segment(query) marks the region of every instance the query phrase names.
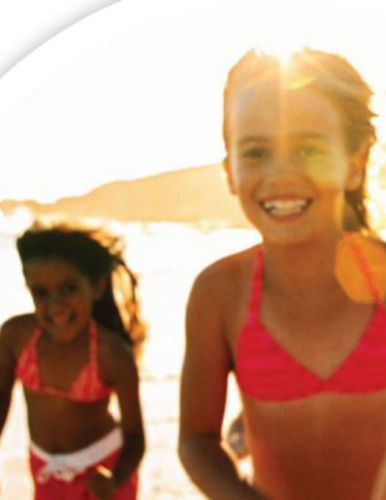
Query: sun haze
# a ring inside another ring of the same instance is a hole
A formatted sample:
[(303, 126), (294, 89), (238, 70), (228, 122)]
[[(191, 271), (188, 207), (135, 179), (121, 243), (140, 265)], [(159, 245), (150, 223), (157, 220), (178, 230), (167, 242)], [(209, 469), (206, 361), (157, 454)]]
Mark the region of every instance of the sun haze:
[(114, 180), (142, 177), (163, 171), (220, 162), (224, 153), (221, 135), (222, 107), (222, 90), (227, 70), (244, 51), (253, 46), (261, 46), (285, 56), (289, 50), (302, 45), (340, 52), (352, 61), (380, 95), (386, 88), (385, 72), (380, 69), (386, 38), (385, 30), (386, 10), (374, 0), (312, 2), (301, 0), (291, 2), (242, 0), (196, 2), (169, 0), (162, 11), (154, 0), (144, 0), (140, 7), (134, 2), (119, 2), (78, 23), (51, 39), (21, 62), (0, 80), (0, 132), (2, 139), (0, 159), (4, 174), (0, 189), (0, 198), (30, 198), (47, 202), (62, 197), (82, 194), (95, 187)]

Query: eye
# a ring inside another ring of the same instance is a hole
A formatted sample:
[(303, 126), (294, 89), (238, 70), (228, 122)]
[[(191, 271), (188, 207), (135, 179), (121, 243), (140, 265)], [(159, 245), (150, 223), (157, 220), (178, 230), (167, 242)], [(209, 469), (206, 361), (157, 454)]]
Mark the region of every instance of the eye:
[(304, 145), (295, 150), (295, 155), (302, 158), (307, 159), (313, 159), (320, 158), (326, 155), (326, 150), (320, 146), (309, 144), (311, 145)]
[(269, 158), (271, 153), (269, 149), (265, 147), (261, 147), (256, 146), (249, 148), (242, 152), (242, 157), (248, 159), (259, 160), (263, 160)]
[(30, 292), (34, 300), (42, 301), (48, 298), (48, 291), (43, 287), (32, 287), (31, 289), (30, 287)]
[(75, 282), (70, 282), (63, 285), (62, 290), (61, 290), (64, 296), (71, 296), (79, 292), (80, 288), (79, 284)]

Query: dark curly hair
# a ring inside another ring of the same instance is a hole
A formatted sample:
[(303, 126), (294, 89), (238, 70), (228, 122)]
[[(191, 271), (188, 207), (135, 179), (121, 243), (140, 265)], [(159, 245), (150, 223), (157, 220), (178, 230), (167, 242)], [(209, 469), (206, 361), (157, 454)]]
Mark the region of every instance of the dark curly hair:
[(33, 259), (58, 257), (70, 263), (93, 283), (104, 277), (108, 280), (104, 295), (93, 304), (93, 318), (100, 324), (116, 332), (133, 347), (135, 353), (139, 354), (141, 345), (145, 337), (145, 327), (140, 317), (138, 295), (138, 285), (136, 277), (126, 264), (123, 257), (124, 246), (120, 238), (101, 229), (93, 229), (63, 223), (59, 224), (48, 225), (37, 221), (17, 239), (16, 244), (23, 268), (27, 262)]

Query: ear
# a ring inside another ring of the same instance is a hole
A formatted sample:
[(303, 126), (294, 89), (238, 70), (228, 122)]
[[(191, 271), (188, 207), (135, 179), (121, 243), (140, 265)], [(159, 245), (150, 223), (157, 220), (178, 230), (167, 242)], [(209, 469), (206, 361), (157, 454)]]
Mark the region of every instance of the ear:
[(107, 277), (103, 277), (99, 279), (94, 283), (94, 300), (97, 301), (101, 299), (105, 293), (107, 288)]
[(231, 194), (235, 194), (236, 192), (235, 191), (232, 173), (231, 170), (228, 156), (226, 156), (223, 160), (222, 164), (226, 177), (229, 190)]
[(363, 181), (364, 174), (368, 159), (368, 152), (361, 151), (351, 156), (349, 167), (349, 173), (346, 182), (346, 191), (354, 191), (360, 187)]

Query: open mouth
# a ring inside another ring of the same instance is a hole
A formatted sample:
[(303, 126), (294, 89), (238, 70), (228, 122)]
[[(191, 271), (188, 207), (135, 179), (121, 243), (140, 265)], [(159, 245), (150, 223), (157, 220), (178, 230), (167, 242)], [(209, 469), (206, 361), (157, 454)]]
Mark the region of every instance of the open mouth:
[(52, 325), (56, 328), (61, 329), (67, 329), (72, 322), (73, 318), (71, 315), (57, 315), (52, 317), (50, 321)]
[(283, 217), (300, 214), (306, 210), (311, 204), (312, 200), (308, 198), (301, 199), (290, 199), (284, 200), (282, 199), (261, 201), (260, 204), (264, 211), (274, 216)]

